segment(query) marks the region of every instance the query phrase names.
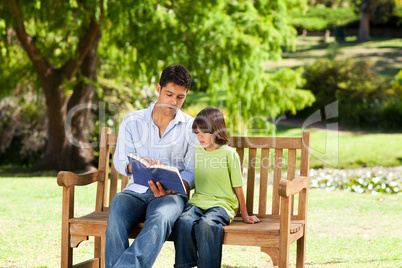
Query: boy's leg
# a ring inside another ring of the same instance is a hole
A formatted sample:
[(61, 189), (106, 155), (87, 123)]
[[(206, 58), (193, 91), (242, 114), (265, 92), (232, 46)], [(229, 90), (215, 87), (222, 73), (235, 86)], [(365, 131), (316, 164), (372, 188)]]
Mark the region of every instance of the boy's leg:
[(142, 200), (140, 194), (132, 193), (122, 192), (116, 194), (110, 206), (108, 224), (106, 232), (105, 257), (105, 264), (106, 268), (113, 267), (113, 266), (123, 253), (129, 246), (128, 233), (134, 224), (144, 221), (146, 210), (146, 200)]
[(197, 248), (194, 233), (194, 226), (202, 216), (203, 214), (202, 210), (195, 206), (188, 204), (181, 215), (176, 222), (174, 226), (174, 235), (175, 257), (175, 263), (174, 267), (181, 268), (189, 267), (193, 267), (197, 265)]
[(205, 213), (198, 223), (195, 227), (195, 235), (199, 256), (197, 264), (199, 268), (219, 268), (221, 265), (222, 252), (223, 232), (223, 226), (230, 224), (230, 219), (226, 211), (221, 207), (214, 207), (204, 211)]
[(174, 223), (180, 215), (187, 201), (187, 196), (177, 194), (175, 195), (169, 195), (158, 198), (153, 197), (147, 206), (144, 227), (142, 231), (138, 235), (130, 247), (126, 249), (115, 265), (117, 267), (152, 267), (165, 241), (169, 236), (173, 228)]

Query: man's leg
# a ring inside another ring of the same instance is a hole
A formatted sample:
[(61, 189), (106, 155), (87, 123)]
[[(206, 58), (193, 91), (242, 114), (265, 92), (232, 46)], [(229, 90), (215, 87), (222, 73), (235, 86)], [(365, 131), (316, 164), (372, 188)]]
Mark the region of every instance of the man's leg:
[(187, 201), (187, 196), (177, 194), (175, 195), (169, 195), (158, 198), (153, 198), (148, 204), (146, 211), (146, 217), (143, 230), (141, 231), (132, 244), (122, 255), (115, 264), (116, 267), (139, 267), (143, 268), (152, 266), (156, 259), (165, 241), (169, 236), (173, 228), (174, 223), (181, 214)]
[(195, 227), (195, 234), (199, 256), (198, 261), (197, 267), (202, 268), (219, 268), (221, 265), (222, 252), (223, 232), (223, 226), (230, 224), (230, 219), (226, 211), (221, 207), (214, 207), (204, 211), (205, 214), (203, 216)]
[(108, 224), (106, 232), (105, 257), (105, 268), (111, 268), (129, 246), (129, 242), (128, 235), (129, 231), (134, 224), (144, 221), (146, 210), (146, 202), (135, 196), (136, 193), (131, 194), (126, 192), (116, 193), (110, 206)]
[(174, 226), (174, 234), (175, 256), (175, 263), (174, 267), (180, 268), (193, 267), (197, 265), (197, 249), (196, 242), (194, 234), (194, 226), (202, 216), (203, 214), (202, 210), (195, 206), (188, 204), (182, 214), (176, 222)]

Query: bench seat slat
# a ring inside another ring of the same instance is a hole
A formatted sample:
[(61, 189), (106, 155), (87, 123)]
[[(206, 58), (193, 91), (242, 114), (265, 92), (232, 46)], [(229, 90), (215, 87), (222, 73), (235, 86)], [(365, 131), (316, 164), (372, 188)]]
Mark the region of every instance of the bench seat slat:
[[(260, 218), (261, 222), (252, 225), (242, 222), (242, 217), (235, 217), (231, 224), (227, 226), (224, 226), (224, 233), (229, 233), (262, 234), (260, 235), (266, 234), (279, 236), (279, 227), (280, 219), (276, 217), (264, 217)], [(106, 231), (108, 216), (108, 212), (95, 211), (89, 214), (78, 218), (74, 218), (70, 219), (71, 233), (73, 235), (80, 235), (80, 232), (85, 230), (85, 233), (90, 236), (95, 235), (95, 236), (103, 233)], [(304, 225), (304, 220), (297, 220), (293, 219), (291, 222), (290, 233), (295, 233), (301, 230)], [(143, 226), (143, 223), (139, 223), (134, 229), (138, 229), (137, 231), (141, 230)]]

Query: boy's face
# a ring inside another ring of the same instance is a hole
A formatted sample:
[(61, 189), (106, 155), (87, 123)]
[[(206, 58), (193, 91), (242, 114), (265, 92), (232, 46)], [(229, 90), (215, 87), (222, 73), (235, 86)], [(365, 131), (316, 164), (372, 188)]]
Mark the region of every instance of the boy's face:
[(170, 82), (164, 87), (162, 89), (159, 83), (157, 85), (157, 93), (159, 94), (158, 101), (158, 105), (167, 116), (175, 116), (176, 112), (181, 108), (183, 104), (187, 94), (187, 89), (183, 86), (181, 86), (171, 82)]
[(214, 135), (210, 133), (206, 133), (197, 128), (196, 135), (197, 133), (197, 139), (202, 147), (206, 150), (208, 151), (212, 151), (216, 149), (218, 147), (214, 142)]

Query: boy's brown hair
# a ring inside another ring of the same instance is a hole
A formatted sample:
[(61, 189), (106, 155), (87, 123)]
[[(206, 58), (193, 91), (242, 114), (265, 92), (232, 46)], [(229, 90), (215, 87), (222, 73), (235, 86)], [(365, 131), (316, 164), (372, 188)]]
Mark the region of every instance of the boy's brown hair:
[(228, 134), (227, 136), (226, 126), (223, 114), (219, 109), (211, 107), (207, 107), (199, 112), (195, 118), (192, 127), (192, 131), (197, 134), (199, 130), (205, 133), (209, 133), (214, 135), (214, 142), (219, 145), (224, 145), (228, 143), (229, 139)]

